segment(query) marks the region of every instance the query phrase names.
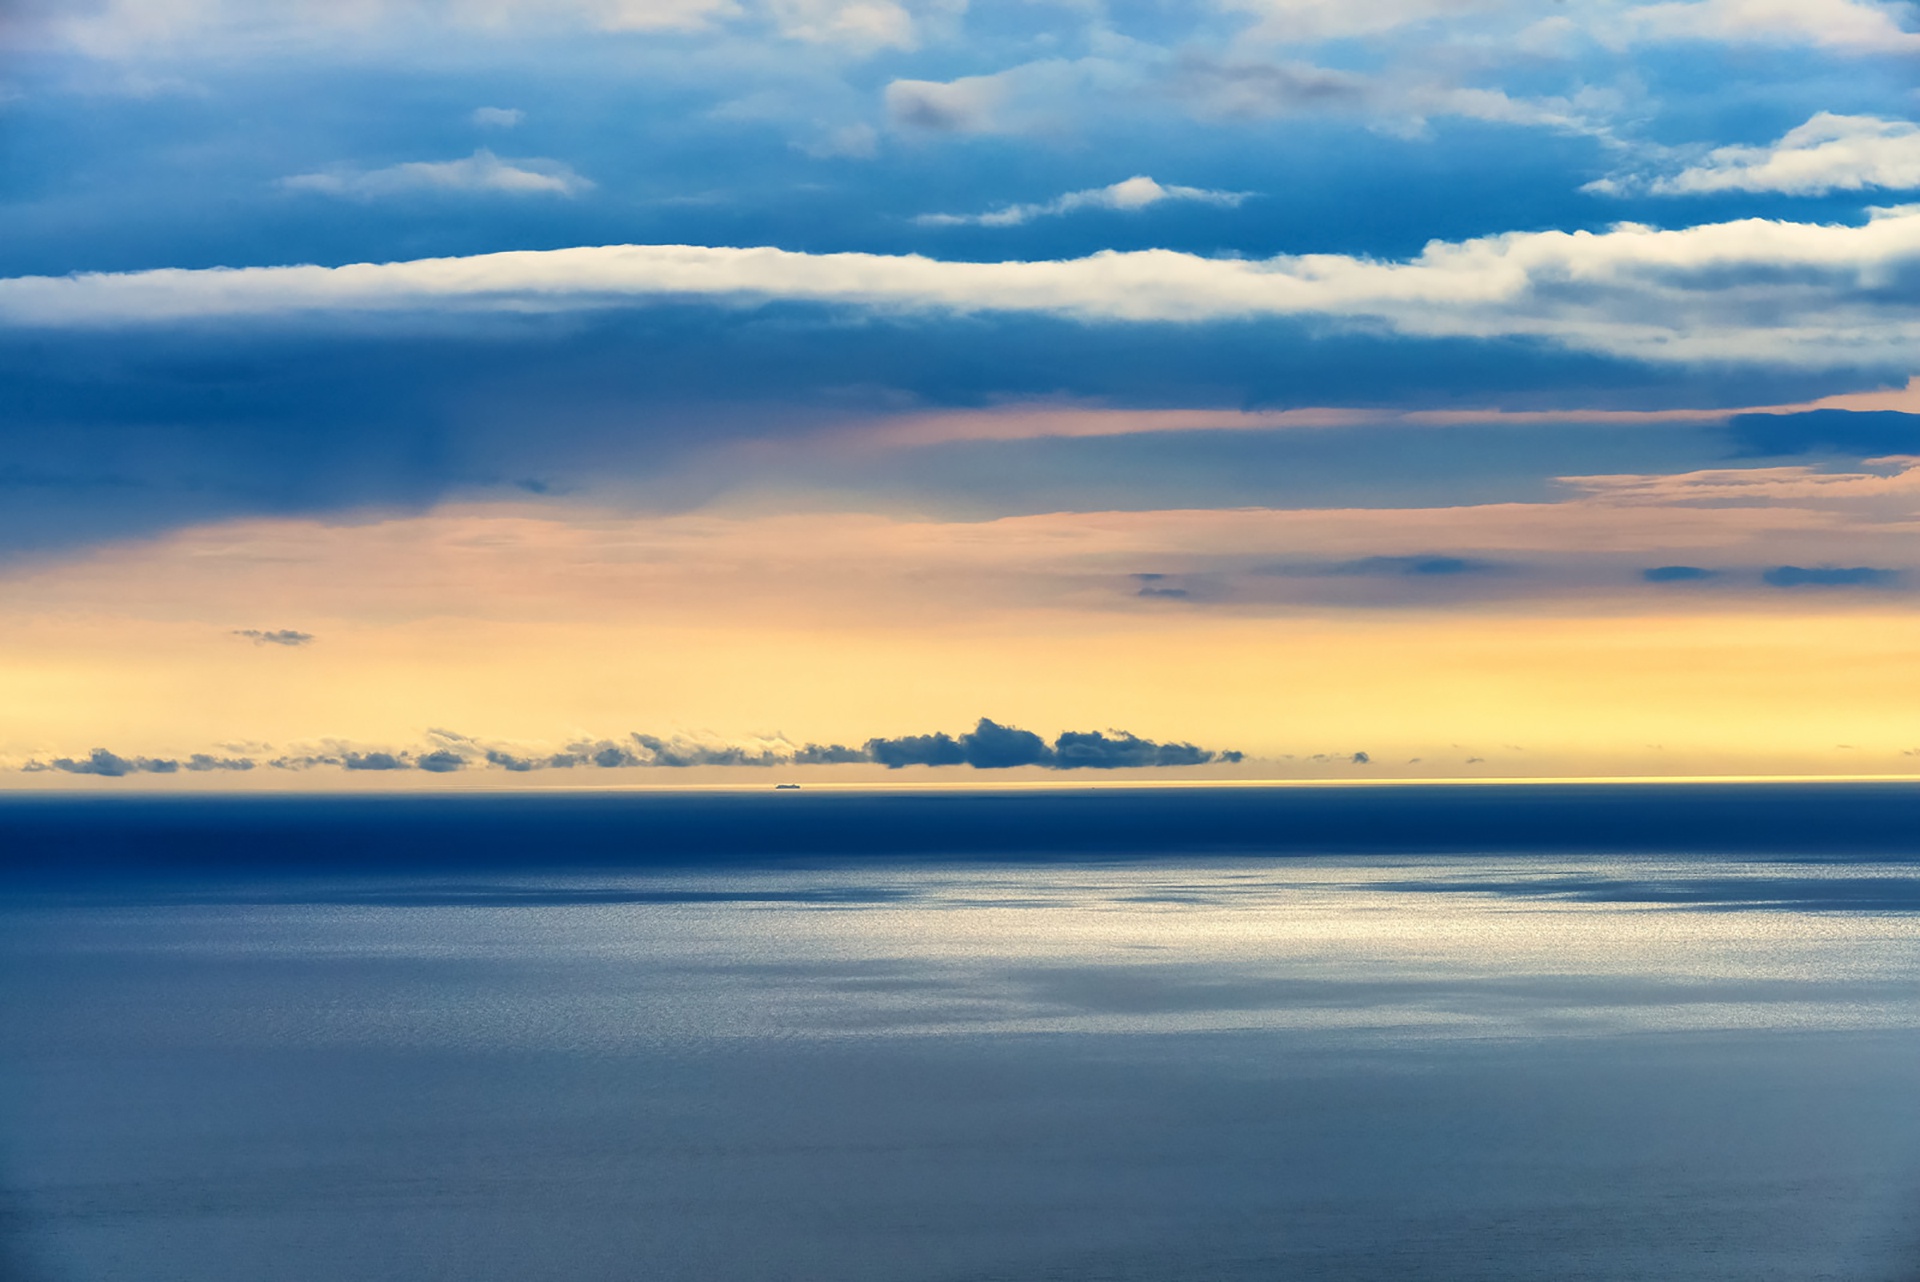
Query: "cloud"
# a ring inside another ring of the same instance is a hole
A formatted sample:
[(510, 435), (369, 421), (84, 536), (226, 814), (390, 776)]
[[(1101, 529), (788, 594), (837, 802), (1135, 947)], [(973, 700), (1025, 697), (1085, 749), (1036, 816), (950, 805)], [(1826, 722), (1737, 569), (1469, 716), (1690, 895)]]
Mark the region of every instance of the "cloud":
[(1009, 205), (980, 215), (924, 214), (914, 220), (923, 225), (946, 226), (973, 225), (991, 227), (1017, 226), (1041, 217), (1059, 216), (1087, 209), (1131, 212), (1168, 202), (1198, 203), (1231, 208), (1240, 205), (1250, 194), (1164, 184), (1142, 174), (1101, 188), (1069, 192), (1048, 202)]
[(1860, 225), (1800, 223), (1757, 218), (1668, 230), (1623, 223), (1603, 232), (1518, 232), (1430, 245), (1412, 259), (1385, 261), (1336, 253), (1258, 259), (1214, 258), (1167, 250), (1107, 252), (1070, 260), (977, 262), (859, 253), (808, 253), (769, 248), (633, 245), (499, 253), (376, 264), (141, 271), (0, 279), (0, 322), (16, 326), (107, 326), (282, 315), (558, 311), (700, 300), (746, 307), (780, 300), (909, 313), (1024, 313), (1100, 322), (1197, 323), (1296, 317), (1425, 338), (1534, 338), (1571, 349), (1658, 362), (1719, 362), (1814, 367), (1908, 362), (1920, 340), (1920, 300), (1902, 284), (1920, 274), (1920, 204), (1876, 210)]
[(372, 198), (421, 193), (486, 193), (519, 196), (540, 195), (573, 197), (593, 188), (594, 184), (562, 162), (540, 158), (504, 160), (482, 147), (466, 158), (440, 162), (409, 162), (372, 170), (345, 169), (291, 176), (280, 180), (284, 188), (352, 198)]
[(1898, 190), (1920, 188), (1920, 125), (1907, 121), (1820, 112), (1767, 146), (1725, 146), (1709, 152), (1704, 160), (1676, 174), (1652, 179), (1607, 179), (1588, 186), (1593, 190), (1615, 192), (1642, 189), (1661, 195), (1691, 195), (1735, 191), (1811, 196), (1838, 190), (1856, 191), (1872, 187)]
[(184, 764), (186, 770), (195, 772), (236, 771), (249, 771), (255, 768), (255, 763), (251, 758), (243, 757), (217, 756), (205, 753), (193, 753)]
[(1214, 761), (1237, 762), (1243, 758), (1236, 752), (1213, 752), (1188, 743), (1159, 743), (1124, 732), (1064, 732), (1050, 745), (1037, 734), (982, 718), (973, 730), (955, 738), (944, 733), (869, 740), (865, 747), (871, 760), (895, 770), (911, 765), (940, 766), (965, 764), (976, 769), (1001, 769), (1028, 766), (1065, 770), (1196, 766)]
[(1503, 563), (1450, 555), (1373, 555), (1333, 562), (1285, 562), (1256, 566), (1252, 572), (1259, 575), (1287, 578), (1338, 578), (1437, 579), (1498, 574), (1512, 568)]
[(1681, 0), (1629, 8), (1615, 19), (1599, 21), (1596, 32), (1615, 43), (1690, 40), (1735, 44), (1754, 43), (1818, 47), (1856, 54), (1907, 53), (1920, 51), (1920, 34), (1903, 28), (1900, 20), (1908, 6), (1861, 0)]
[[(637, 731), (618, 739), (576, 740), (559, 752), (525, 752), (487, 744), (443, 729), (429, 733), (436, 745), (418, 750), (354, 748), (331, 740), (318, 749), (284, 754), (265, 763), (278, 770), (303, 771), (329, 767), (351, 772), (389, 773), (413, 770), (449, 775), (478, 765), (520, 774), (549, 769), (621, 770), (878, 764), (889, 768), (965, 766), (981, 770), (1037, 767), (1064, 770), (1195, 766), (1215, 762), (1239, 762), (1243, 754), (1202, 749), (1190, 743), (1161, 743), (1124, 732), (1066, 732), (1050, 743), (1037, 734), (982, 717), (972, 730), (956, 736), (942, 732), (869, 740), (862, 746), (792, 742), (779, 736), (734, 741), (655, 736)], [(183, 766), (178, 760), (123, 756), (96, 748), (89, 757), (30, 761), (21, 769), (117, 777), (137, 772), (174, 773)], [(183, 765), (192, 772), (249, 771), (257, 765), (252, 758), (195, 753)]]
[(278, 52), (308, 56), (328, 50), (360, 52), (370, 47), (413, 47), (423, 36), (440, 48), (490, 41), (522, 56), (541, 44), (586, 33), (644, 37), (711, 37), (717, 42), (772, 38), (862, 55), (891, 50), (910, 51), (949, 31), (965, 0), (665, 0), (271, 0), (96, 0), (38, 5), (28, 0), (29, 12), (19, 26), (40, 41), (66, 45), (94, 57), (131, 60), (218, 55), (262, 57)]
[(485, 127), (512, 128), (517, 127), (525, 118), (525, 112), (517, 108), (505, 108), (489, 106), (475, 108), (470, 117), (474, 124)]
[(1293, 44), (1381, 34), (1414, 24), (1459, 17), (1500, 9), (1506, 0), (1367, 0), (1367, 4), (1345, 0), (1224, 0), (1220, 7), (1230, 12), (1248, 14), (1256, 19), (1254, 26), (1242, 35), (1245, 40)]
[(910, 765), (939, 766), (963, 764), (967, 758), (965, 747), (945, 732), (931, 734), (871, 739), (864, 745), (871, 759), (891, 769), (899, 769)]
[(679, 739), (669, 740), (636, 732), (632, 738), (648, 754), (643, 764), (660, 767), (681, 768), (697, 766), (771, 766), (792, 761), (792, 751), (789, 745), (777, 741), (743, 745), (726, 743), (716, 744)]
[(998, 72), (943, 81), (896, 79), (883, 90), (883, 103), (890, 128), (906, 135), (945, 135), (1006, 136), (1057, 131), (1087, 113), (1093, 104), (1140, 85), (1143, 71), (1126, 63), (1103, 58), (1047, 59), (1017, 65)]
[(1261, 60), (1222, 60), (1191, 52), (1182, 57), (1166, 86), (1173, 96), (1191, 104), (1200, 114), (1230, 118), (1263, 118), (1316, 110), (1362, 109), (1374, 104), (1379, 98), (1377, 83), (1359, 75), (1298, 62), (1278, 63)]
[(1460, 85), (1428, 74), (1364, 74), (1297, 61), (1278, 61), (1240, 56), (1218, 57), (1189, 50), (1179, 55), (1157, 86), (1201, 118), (1254, 120), (1308, 114), (1341, 114), (1374, 118), (1387, 132), (1417, 136), (1432, 117), (1450, 117), (1604, 137), (1611, 135), (1607, 120), (1621, 110), (1617, 94), (1588, 86), (1569, 97), (1516, 98), (1499, 88)]
[(766, 9), (782, 37), (807, 43), (838, 46), (863, 54), (885, 49), (912, 51), (922, 43), (914, 13), (893, 0), (768, 0)]
[(339, 763), (344, 769), (351, 771), (386, 771), (404, 769), (408, 764), (402, 755), (380, 751), (364, 753), (350, 752), (343, 754)]
[(1806, 567), (1783, 565), (1764, 572), (1762, 579), (1769, 585), (1781, 588), (1814, 587), (1846, 587), (1851, 586), (1882, 587), (1894, 585), (1901, 578), (1898, 571), (1868, 567)]
[(313, 634), (291, 629), (266, 630), (254, 629), (234, 629), (232, 635), (249, 638), (257, 645), (273, 645), (289, 647), (297, 647), (312, 643), (315, 639)]
[[(175, 759), (139, 757), (127, 758), (103, 748), (94, 748), (87, 757), (79, 759), (60, 757), (44, 763), (37, 760), (28, 762), (22, 769), (29, 772), (56, 771), (73, 774), (116, 778), (139, 772), (162, 774), (177, 773), (181, 764)], [(189, 770), (202, 768), (189, 763)]]
[(823, 764), (849, 764), (865, 762), (872, 759), (865, 749), (834, 744), (824, 745), (808, 743), (794, 751), (793, 763), (802, 765)]
[[(521, 773), (530, 772), (556, 763), (551, 759), (544, 760), (536, 758), (517, 755), (501, 749), (487, 749), (483, 758), (486, 763), (512, 772)], [(567, 764), (572, 765), (570, 757)]]
[(1039, 735), (982, 718), (973, 731), (960, 737), (965, 748), (967, 764), (979, 769), (994, 769), (1049, 764), (1055, 759), (1055, 753)]
[(1004, 84), (998, 77), (982, 76), (943, 82), (898, 79), (885, 87), (884, 102), (889, 119), (896, 127), (937, 132), (968, 133), (997, 132), (997, 114), (1007, 96)]
[(427, 32), (439, 39), (466, 33), (518, 40), (574, 30), (637, 34), (706, 32), (746, 14), (736, 0), (427, 0), (353, 0), (280, 0), (266, 5), (254, 0), (102, 0), (88, 5), (50, 5), (50, 19), (36, 24), (44, 35), (98, 58), (130, 59), (183, 54), (262, 53), (279, 49), (307, 54), (330, 46), (363, 47), (372, 40), (417, 38), (424, 20)]
[(1217, 754), (1188, 743), (1159, 743), (1116, 730), (1112, 737), (1099, 732), (1065, 732), (1058, 737), (1053, 747), (1053, 766), (1059, 770), (1197, 766), (1216, 759), (1238, 761), (1239, 753)]
[(1493, 573), (1503, 568), (1495, 563), (1452, 556), (1368, 556), (1323, 567), (1313, 572), (1331, 576), (1377, 577), (1444, 577)]
[(1641, 571), (1641, 576), (1646, 582), (1659, 583), (1699, 582), (1719, 577), (1719, 571), (1688, 565), (1668, 565), (1648, 568)]

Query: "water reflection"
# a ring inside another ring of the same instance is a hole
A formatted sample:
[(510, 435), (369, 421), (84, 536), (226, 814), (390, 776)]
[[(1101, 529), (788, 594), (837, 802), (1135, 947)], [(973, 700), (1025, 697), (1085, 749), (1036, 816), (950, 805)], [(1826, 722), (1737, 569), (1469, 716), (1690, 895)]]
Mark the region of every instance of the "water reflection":
[(1637, 856), (1242, 859), (1030, 866), (944, 863), (562, 875), (223, 877), (129, 889), (20, 893), (0, 906), (0, 1119), (23, 1256), (2, 1276), (65, 1279), (666, 1279), (1883, 1278), (1910, 1276), (1920, 1143), (1920, 869), (1899, 861), (1795, 863)]

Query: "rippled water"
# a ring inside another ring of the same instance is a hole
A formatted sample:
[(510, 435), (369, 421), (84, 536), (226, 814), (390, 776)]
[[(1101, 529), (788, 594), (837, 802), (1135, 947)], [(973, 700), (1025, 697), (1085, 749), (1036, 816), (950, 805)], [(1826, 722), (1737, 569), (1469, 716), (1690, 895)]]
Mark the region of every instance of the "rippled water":
[(1011, 864), (932, 860), (535, 873), (508, 869), (209, 874), (17, 889), (0, 903), (0, 1116), (12, 1279), (980, 1279), (1909, 1279), (1920, 1271), (1920, 867), (1896, 851), (1861, 860), (1503, 853), (1180, 858)]

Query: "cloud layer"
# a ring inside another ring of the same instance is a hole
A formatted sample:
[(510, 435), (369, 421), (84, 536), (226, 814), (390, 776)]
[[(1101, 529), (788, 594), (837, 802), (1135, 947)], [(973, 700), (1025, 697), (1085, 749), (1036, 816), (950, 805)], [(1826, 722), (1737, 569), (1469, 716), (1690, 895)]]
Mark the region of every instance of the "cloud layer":
[(1388, 262), (1327, 253), (1246, 261), (1151, 249), (1045, 262), (955, 262), (922, 257), (671, 245), (608, 246), (371, 264), (157, 271), (0, 279), (0, 324), (35, 327), (136, 325), (195, 320), (334, 314), (571, 310), (689, 299), (746, 306), (780, 300), (901, 312), (1036, 313), (1092, 322), (1218, 322), (1291, 317), (1376, 326), (1410, 337), (1536, 338), (1574, 349), (1656, 362), (1763, 362), (1815, 366), (1907, 360), (1920, 341), (1920, 303), (1904, 284), (1920, 273), (1920, 205), (1877, 210), (1861, 225), (1800, 223), (1754, 218), (1669, 231), (1625, 223), (1605, 232), (1516, 232), (1458, 242), (1434, 242), (1415, 258)]
[[(281, 185), (290, 190), (367, 199), (414, 194), (480, 193), (513, 196), (577, 196), (595, 185), (562, 162), (540, 158), (504, 160), (483, 147), (465, 158), (436, 162), (408, 162), (371, 170), (343, 169), (297, 175), (281, 179)], [(496, 112), (483, 122), (492, 125), (510, 122), (509, 113)]]
[(1207, 750), (1190, 743), (1160, 743), (1122, 731), (1063, 732), (1050, 744), (1036, 734), (982, 718), (973, 730), (954, 736), (944, 733), (870, 739), (862, 746), (792, 742), (780, 736), (742, 741), (703, 740), (682, 736), (668, 738), (637, 732), (616, 739), (578, 740), (559, 751), (535, 752), (488, 744), (453, 731), (433, 731), (429, 747), (407, 750), (353, 748), (341, 743), (264, 758), (198, 753), (186, 758), (123, 757), (102, 747), (81, 758), (32, 759), (19, 768), (28, 773), (54, 772), (116, 778), (138, 773), (249, 771), (259, 765), (288, 772), (330, 767), (349, 772), (423, 771), (434, 775), (489, 768), (516, 774), (559, 769), (613, 770), (878, 764), (894, 770), (912, 766), (967, 766), (981, 770), (1033, 767), (1060, 771), (1171, 768), (1241, 762), (1241, 752)]

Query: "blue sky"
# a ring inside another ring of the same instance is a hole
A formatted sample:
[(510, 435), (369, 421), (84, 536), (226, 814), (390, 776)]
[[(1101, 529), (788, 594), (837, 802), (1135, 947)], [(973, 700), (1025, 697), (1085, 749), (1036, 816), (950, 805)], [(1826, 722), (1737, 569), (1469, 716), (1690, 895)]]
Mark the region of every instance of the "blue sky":
[[(0, 33), (0, 396), (0, 570), (24, 584), (8, 623), (28, 667), (79, 616), (130, 647), (102, 671), (143, 664), (153, 611), (124, 616), (106, 562), (191, 579), (179, 547), (245, 529), (398, 531), (436, 520), (667, 530), (661, 522), (889, 521), (950, 528), (958, 546), (1019, 522), (1260, 512), (1297, 533), (1257, 546), (1138, 542), (1127, 563), (1052, 570), (1011, 543), (941, 599), (970, 617), (1013, 607), (983, 584), (1044, 579), (1016, 609), (1090, 610), (1082, 582), (1162, 584), (1133, 608), (1281, 619), (1304, 609), (1561, 609), (1603, 597), (1615, 620), (1666, 620), (1681, 596), (1813, 620), (1906, 608), (1909, 456), (1920, 455), (1920, 397), (1905, 392), (1920, 331), (1920, 22), (1911, 6), (1864, 0), (1379, 0), (1231, 0), (1187, 5), (778, 0), (457, 0), (336, 4), (106, 0), (18, 7)], [(415, 626), (429, 614), (499, 614), (496, 579), (451, 606), (425, 579), (345, 592), (340, 549), (270, 619), (247, 616), (217, 576), (181, 592), (209, 647), (187, 668), (215, 672), (236, 633)], [(140, 676), (149, 713), (35, 713), (0, 754), (200, 751), (165, 713), (198, 679)], [(986, 707), (970, 688), (916, 716), (917, 685), (888, 725), (787, 724), (796, 741), (964, 730), (980, 715), (1007, 716), (1049, 734), (1086, 728), (1055, 706)], [(913, 593), (939, 574), (902, 567), (856, 610), (865, 641), (928, 615)], [(672, 605), (744, 638), (756, 604), (801, 627), (757, 587), (709, 612), (684, 585)], [(682, 718), (723, 742), (766, 727), (703, 717), (695, 690), (671, 709), (621, 705), (608, 719)], [(239, 707), (227, 738), (388, 743), (352, 724), (248, 729)], [(1142, 733), (1211, 740), (1219, 690)], [(1435, 576), (1328, 572), (1437, 558), (1506, 571)], [(559, 649), (589, 607), (539, 608)], [(689, 584), (730, 572), (673, 543)], [(424, 703), (383, 734), (419, 736), (442, 718)], [(1382, 514), (1368, 536), (1329, 532), (1353, 511)], [(1709, 576), (1647, 580), (1644, 570), (1697, 563)], [(1681, 511), (1721, 525), (1654, 536)], [(1486, 532), (1523, 507), (1539, 531)], [(1025, 641), (1006, 639), (993, 671), (1018, 665)], [(1436, 669), (1420, 687), (1440, 699), (1456, 682)], [(1599, 502), (1607, 535), (1574, 532)]]

